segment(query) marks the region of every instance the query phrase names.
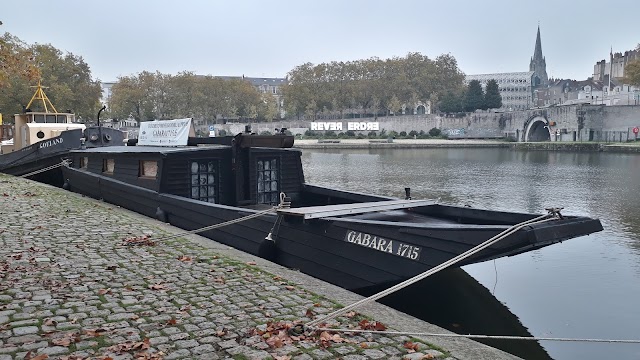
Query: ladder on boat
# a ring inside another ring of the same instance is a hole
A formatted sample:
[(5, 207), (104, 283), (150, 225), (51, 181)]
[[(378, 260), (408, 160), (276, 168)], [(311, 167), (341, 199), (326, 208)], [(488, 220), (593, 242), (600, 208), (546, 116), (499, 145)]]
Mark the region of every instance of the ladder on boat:
[(431, 205), (436, 203), (430, 200), (386, 200), (384, 201), (366, 202), (360, 203), (332, 205), (277, 209), (278, 214), (302, 217), (306, 220), (345, 215), (352, 215), (372, 212), (412, 208)]

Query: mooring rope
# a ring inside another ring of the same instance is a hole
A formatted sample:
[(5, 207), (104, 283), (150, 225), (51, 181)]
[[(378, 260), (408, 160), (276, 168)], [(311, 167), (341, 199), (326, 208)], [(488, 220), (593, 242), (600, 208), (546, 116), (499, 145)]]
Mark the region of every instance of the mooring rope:
[(636, 339), (608, 339), (586, 338), (573, 338), (551, 337), (535, 337), (517, 336), (495, 335), (460, 334), (430, 333), (414, 332), (392, 331), (380, 331), (372, 330), (350, 329), (325, 328), (315, 328), (312, 330), (321, 331), (351, 333), (368, 333), (386, 335), (422, 336), (429, 337), (448, 337), (459, 338), (482, 339), (515, 340), (540, 341), (552, 341), (575, 342), (589, 342), (612, 343), (625, 343), (636, 344), (640, 343), (640, 340)]
[(44, 172), (63, 166), (68, 166), (71, 162), (71, 161), (67, 159), (63, 159), (62, 162), (45, 168), (41, 169), (25, 174), (19, 176), (19, 177), (24, 178), (34, 175)]
[(441, 264), (385, 290), (337, 310), (324, 316), (305, 324), (306, 327), (312, 328), (321, 323), (325, 322), (349, 311), (359, 306), (372, 302), (415, 283), (479, 252), (503, 239), (524, 227), (549, 221), (560, 217), (559, 210), (555, 209), (548, 209), (549, 213), (520, 223), (512, 226), (491, 238), (467, 251)]
[(261, 211), (257, 213), (251, 214), (243, 217), (212, 225), (201, 228), (196, 229), (182, 232), (166, 236), (159, 238), (154, 238), (153, 241), (162, 241), (180, 237), (183, 236), (202, 232), (219, 228), (237, 223), (259, 217), (272, 212), (275, 212), (278, 207), (276, 205), (275, 207)]
[(287, 199), (284, 193), (280, 193), (280, 203), (277, 205), (265, 210), (239, 218), (216, 224), (192, 230), (182, 232), (155, 239), (152, 241), (162, 241), (171, 239), (191, 234), (198, 233), (219, 228), (230, 225), (238, 223), (255, 218), (265, 215), (269, 213), (275, 213), (278, 209), (282, 208), (286, 208), (290, 207), (290, 201), (286, 200)]

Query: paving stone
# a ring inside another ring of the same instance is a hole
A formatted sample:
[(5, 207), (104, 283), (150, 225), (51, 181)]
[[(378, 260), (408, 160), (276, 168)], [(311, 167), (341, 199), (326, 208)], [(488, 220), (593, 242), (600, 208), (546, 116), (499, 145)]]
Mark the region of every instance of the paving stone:
[(159, 344), (163, 344), (168, 342), (170, 338), (162, 336), (156, 336), (158, 337), (153, 337), (149, 339), (151, 345), (154, 346)]
[(115, 314), (107, 316), (107, 321), (117, 321), (130, 319), (135, 315), (132, 313), (119, 313)]
[(354, 352), (355, 350), (353, 347), (349, 346), (342, 346), (340, 347), (334, 348), (332, 349), (333, 351), (339, 353), (337, 354), (345, 355)]
[(313, 360), (313, 359), (310, 355), (306, 354), (302, 354), (295, 356), (291, 359), (294, 360)]
[(181, 348), (190, 348), (195, 347), (199, 345), (197, 341), (195, 340), (177, 340), (179, 341), (175, 341), (175, 343), (176, 347)]
[(15, 346), (3, 345), (4, 346), (0, 346), (0, 354), (5, 354), (12, 353), (16, 352), (19, 348)]
[(189, 356), (191, 354), (189, 350), (185, 349), (179, 349), (181, 350), (174, 351), (169, 354), (164, 358), (167, 360), (178, 359)]
[(64, 354), (69, 352), (69, 349), (65, 347), (59, 346), (51, 346), (53, 347), (48, 347), (40, 350), (39, 353), (41, 353), (49, 355), (55, 355)]
[(209, 344), (204, 344), (193, 348), (191, 351), (194, 354), (198, 355), (210, 353), (214, 351), (215, 350), (213, 345)]
[(48, 341), (41, 341), (39, 342), (23, 344), (21, 347), (22, 349), (27, 350), (34, 350), (43, 348), (48, 346), (49, 345)]
[[(34, 342), (41, 340), (41, 337), (38, 335), (34, 335), (28, 334), (30, 335), (25, 335), (12, 337), (7, 339), (7, 342), (13, 344), (18, 344)], [(37, 326), (36, 328), (36, 333), (37, 331)]]
[(183, 340), (191, 338), (189, 337), (191, 336), (187, 333), (178, 333), (176, 334), (170, 335), (169, 338), (172, 341)]
[(332, 358), (333, 356), (334, 355), (330, 352), (323, 349), (316, 349), (311, 352), (311, 354), (312, 356), (317, 359), (323, 359)]
[(347, 355), (341, 358), (344, 360), (366, 360), (370, 359), (366, 356), (354, 354), (350, 354), (352, 355)]
[(16, 321), (9, 323), (10, 328), (11, 327), (19, 327), (29, 325), (35, 325), (39, 323), (41, 321), (38, 319), (29, 319), (27, 320)]
[(363, 351), (363, 355), (364, 355), (371, 359), (382, 359), (388, 356), (387, 355), (387, 354), (377, 349), (367, 349)]

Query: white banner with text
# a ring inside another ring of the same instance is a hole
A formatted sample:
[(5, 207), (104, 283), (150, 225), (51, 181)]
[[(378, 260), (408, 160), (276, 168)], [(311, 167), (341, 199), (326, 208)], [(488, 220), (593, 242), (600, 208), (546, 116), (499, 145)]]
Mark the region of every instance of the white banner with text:
[(153, 121), (141, 122), (140, 127), (138, 141), (138, 145), (157, 146), (186, 146), (188, 141), (188, 136), (195, 136), (191, 118), (187, 118), (185, 119), (165, 120), (159, 121), (157, 120)]

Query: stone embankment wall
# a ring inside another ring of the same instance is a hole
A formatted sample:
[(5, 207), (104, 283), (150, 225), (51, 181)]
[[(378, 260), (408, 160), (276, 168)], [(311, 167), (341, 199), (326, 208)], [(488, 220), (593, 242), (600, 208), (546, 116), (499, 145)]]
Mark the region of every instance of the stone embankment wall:
[[(519, 141), (531, 140), (527, 135), (541, 128), (548, 129), (551, 141), (625, 141), (634, 139), (633, 127), (640, 127), (640, 105), (618, 106), (586, 105), (580, 104), (510, 112), (481, 112), (469, 113), (462, 116), (446, 116), (435, 114), (394, 116), (374, 118), (348, 119), (342, 120), (344, 132), (348, 122), (378, 122), (380, 130), (401, 132), (420, 131), (428, 131), (432, 128), (439, 128), (451, 138), (503, 138), (510, 135)], [(259, 133), (265, 131), (273, 133), (275, 129), (285, 127), (294, 134), (302, 134), (310, 128), (310, 121), (281, 121), (283, 122), (251, 123), (253, 132)], [(224, 129), (228, 133), (234, 134), (244, 131), (245, 124), (228, 124), (216, 125), (216, 130)], [(369, 131), (359, 131), (365, 134)]]

